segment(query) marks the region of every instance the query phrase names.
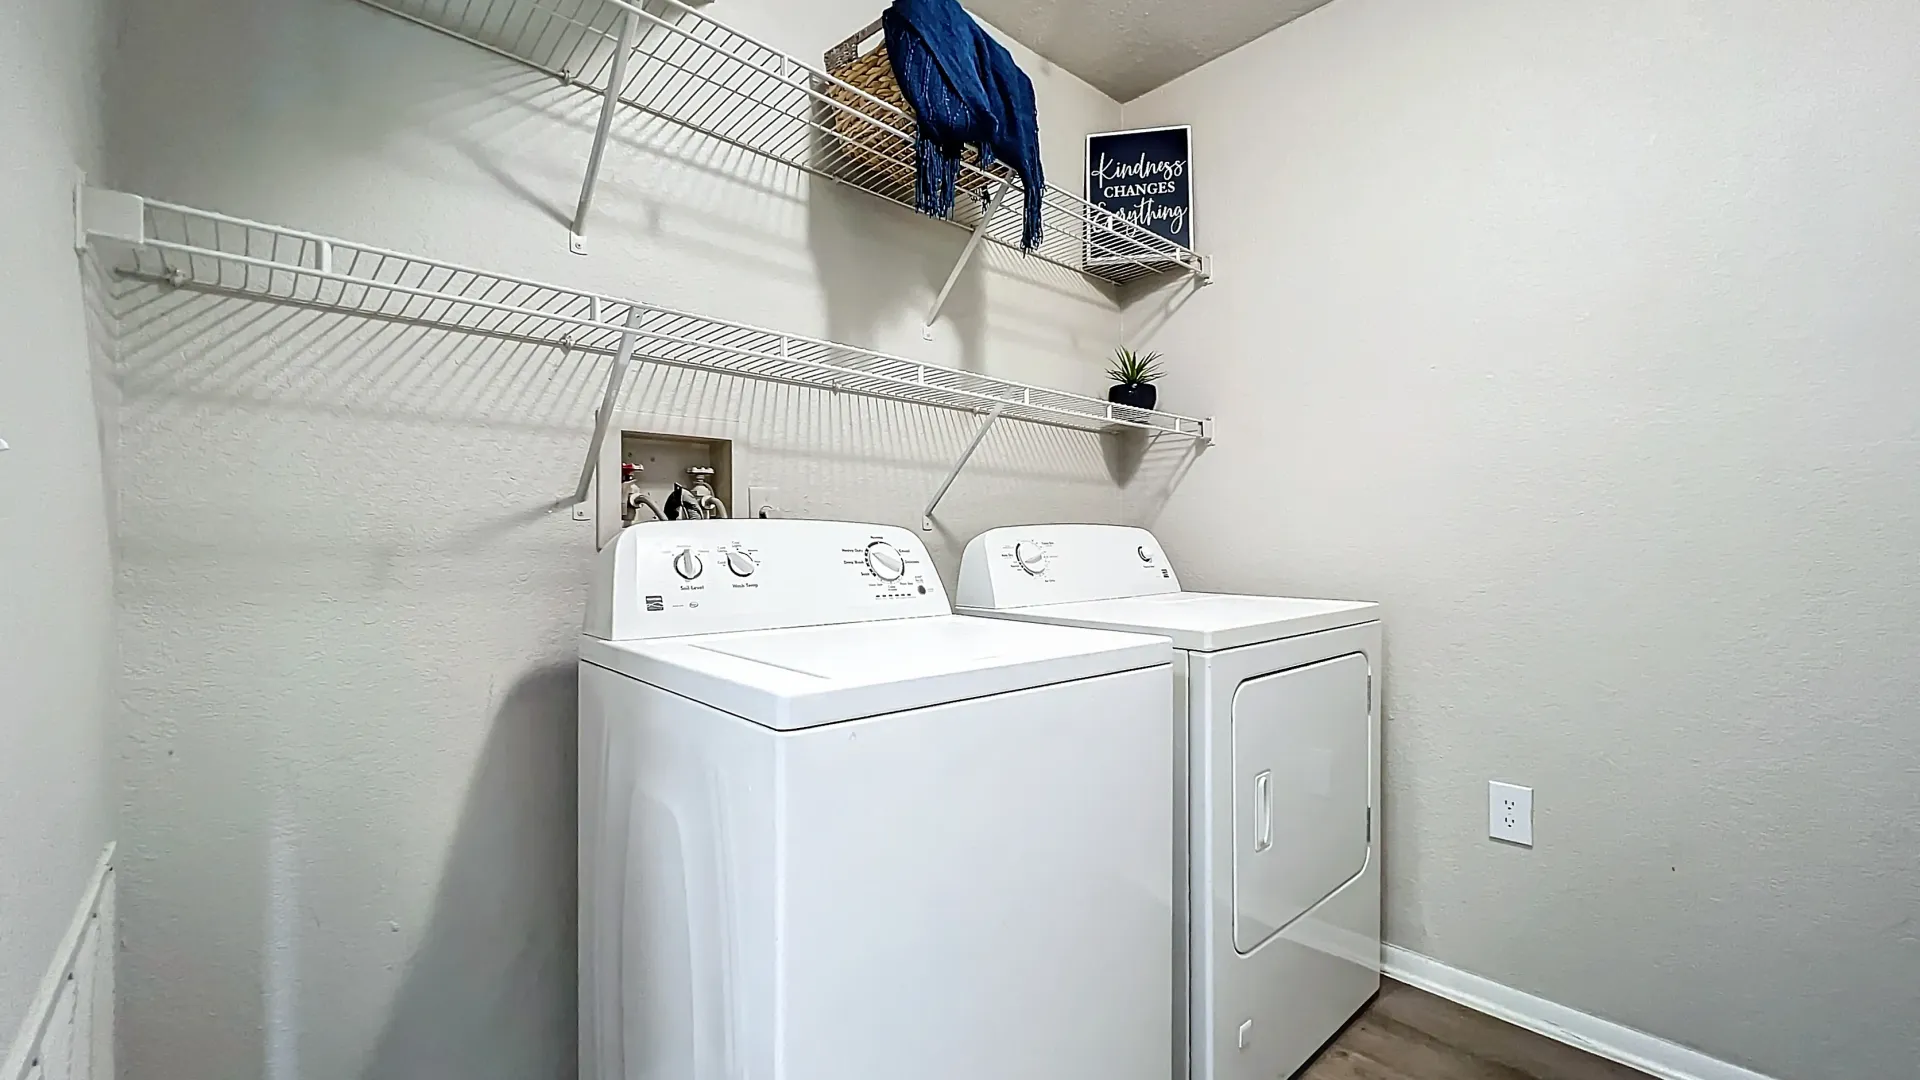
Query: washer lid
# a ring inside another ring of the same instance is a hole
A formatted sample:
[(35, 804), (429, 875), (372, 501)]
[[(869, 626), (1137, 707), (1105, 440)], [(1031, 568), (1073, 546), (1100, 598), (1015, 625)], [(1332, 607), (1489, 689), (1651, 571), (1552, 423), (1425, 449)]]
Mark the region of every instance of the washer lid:
[(883, 621), (620, 642), (582, 636), (581, 659), (776, 729), (790, 730), (987, 696), (1171, 663), (1171, 647), (1164, 638), (948, 615)]
[(1380, 618), (1378, 603), (1189, 592), (1172, 593), (988, 611), (962, 607), (962, 612), (1006, 619), (1169, 636), (1177, 649), (1212, 652), (1374, 621)]

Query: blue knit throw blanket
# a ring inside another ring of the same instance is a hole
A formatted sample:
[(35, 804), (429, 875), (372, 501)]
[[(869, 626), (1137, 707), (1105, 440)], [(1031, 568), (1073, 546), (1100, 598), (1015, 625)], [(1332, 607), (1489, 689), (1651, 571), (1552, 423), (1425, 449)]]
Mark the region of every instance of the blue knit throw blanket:
[(1022, 246), (1033, 249), (1041, 240), (1044, 179), (1040, 157), (1037, 111), (1032, 83), (1005, 48), (995, 41), (953, 0), (895, 0), (883, 15), (883, 27), (894, 72), (918, 119), (916, 206), (921, 212), (944, 218), (952, 213), (962, 151), (969, 143), (978, 148), (983, 164), (1005, 161), (1021, 180), (1026, 196)]

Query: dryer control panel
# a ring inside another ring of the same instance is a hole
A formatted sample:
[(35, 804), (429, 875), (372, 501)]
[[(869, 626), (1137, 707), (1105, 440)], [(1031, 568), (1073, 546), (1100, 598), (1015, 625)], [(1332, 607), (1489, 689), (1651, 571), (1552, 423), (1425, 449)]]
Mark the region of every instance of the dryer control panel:
[(1071, 524), (995, 528), (974, 538), (964, 551), (957, 599), (961, 607), (994, 610), (1180, 592), (1179, 580), (1158, 542), (1148, 530), (1122, 526)]
[(908, 531), (892, 526), (809, 520), (723, 519), (639, 524), (625, 528), (599, 555), (584, 627), (586, 635), (609, 640), (627, 640), (951, 614), (948, 598), (921, 541)]

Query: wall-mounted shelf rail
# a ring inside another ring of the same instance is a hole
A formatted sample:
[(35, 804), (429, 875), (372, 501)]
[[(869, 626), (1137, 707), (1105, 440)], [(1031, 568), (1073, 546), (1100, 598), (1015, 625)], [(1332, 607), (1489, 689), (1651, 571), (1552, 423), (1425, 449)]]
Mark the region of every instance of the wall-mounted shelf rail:
[[(911, 118), (897, 107), (674, 0), (361, 0), (367, 4), (525, 64), (566, 83), (605, 96), (574, 225), (574, 250), (583, 250), (587, 218), (613, 117), (621, 106), (664, 119), (724, 144), (759, 154), (802, 171), (846, 184), (909, 208), (914, 206), (915, 174)], [(1116, 284), (1175, 271), (1209, 278), (1208, 259), (1051, 184), (1044, 195), (1044, 240), (1033, 256)], [(954, 222), (999, 245), (1019, 249), (1021, 228), (1018, 198), (1005, 198), (996, 206), (972, 206)], [(984, 193), (1000, 179), (967, 165), (973, 179), (962, 186)]]
[[(862, 349), (534, 281), (112, 191), (83, 187), (76, 192), (77, 242), (93, 246), (112, 269), (121, 274), (183, 287), (607, 356), (608, 402), (616, 401), (630, 361), (652, 363), (1096, 432), (1132, 432), (1210, 442), (1211, 421), (1141, 409)], [(610, 411), (604, 405), (576, 496), (584, 501)], [(980, 445), (977, 437), (961, 463)]]

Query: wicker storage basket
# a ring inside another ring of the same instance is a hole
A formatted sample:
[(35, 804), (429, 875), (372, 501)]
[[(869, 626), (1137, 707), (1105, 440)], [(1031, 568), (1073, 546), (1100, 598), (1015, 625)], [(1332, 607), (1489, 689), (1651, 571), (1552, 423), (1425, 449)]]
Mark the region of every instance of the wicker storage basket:
[[(860, 186), (880, 191), (912, 204), (916, 187), (915, 125), (912, 107), (906, 100), (895, 76), (879, 19), (831, 49), (824, 56), (828, 74), (902, 111), (906, 120), (842, 86), (830, 83), (826, 95), (839, 104), (827, 106), (829, 127), (837, 134), (826, 157), (832, 172)], [(977, 172), (962, 171), (958, 183), (959, 189), (985, 200), (992, 182)], [(968, 146), (962, 160), (976, 168), (981, 167), (977, 150)], [(878, 124), (868, 122), (854, 112), (875, 118)], [(905, 129), (906, 139), (888, 128)], [(869, 41), (875, 41), (871, 51), (861, 52)]]

